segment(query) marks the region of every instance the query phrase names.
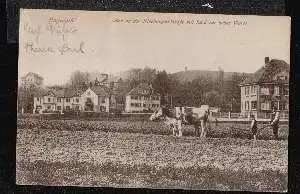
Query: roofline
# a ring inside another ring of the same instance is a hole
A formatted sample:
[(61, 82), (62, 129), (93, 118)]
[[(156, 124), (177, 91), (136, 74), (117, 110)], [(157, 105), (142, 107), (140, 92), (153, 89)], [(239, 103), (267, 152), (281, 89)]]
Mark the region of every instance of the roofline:
[[(144, 96), (148, 96), (150, 95), (148, 94), (130, 94), (129, 91), (126, 95), (126, 96), (131, 95), (137, 95)], [(154, 94), (149, 94), (152, 95), (157, 95), (162, 96), (158, 93), (152, 93)]]
[[(275, 82), (253, 82), (251, 83), (239, 84), (240, 87), (244, 86), (255, 85), (256, 84), (257, 85), (261, 85), (266, 84), (271, 85), (278, 84)], [(289, 83), (283, 83), (281, 84), (285, 84), (289, 85)]]
[(33, 72), (28, 72), (27, 74), (20, 78), (23, 79), (29, 75), (30, 74), (32, 74), (40, 79), (42, 79), (43, 81), (44, 78), (38, 74)]

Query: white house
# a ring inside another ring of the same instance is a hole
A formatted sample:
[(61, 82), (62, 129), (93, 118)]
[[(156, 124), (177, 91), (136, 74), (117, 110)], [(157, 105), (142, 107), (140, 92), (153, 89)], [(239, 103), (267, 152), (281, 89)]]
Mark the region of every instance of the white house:
[(110, 112), (110, 110), (111, 108), (115, 108), (116, 104), (114, 94), (113, 96), (109, 88), (105, 86), (94, 86), (89, 88), (81, 95), (81, 104), (83, 108), (84, 111), (106, 112)]
[(251, 76), (247, 77), (240, 85), (241, 91), (241, 111), (242, 115), (248, 116), (251, 114), (257, 115), (262, 113), (263, 114), (269, 113), (272, 111), (272, 107), (275, 107), (280, 110), (284, 113), (288, 114), (289, 100), (289, 65), (284, 61), (276, 59), (269, 60), (267, 56), (265, 59), (265, 65), (258, 70)]
[(126, 95), (125, 106), (125, 112), (133, 112), (152, 111), (157, 110), (160, 106), (160, 96), (158, 93), (154, 92), (153, 88), (150, 85), (143, 83), (134, 88)]
[(83, 92), (79, 90), (64, 89), (56, 90), (40, 90), (35, 94), (34, 99), (34, 106), (33, 113), (42, 113), (53, 112), (57, 111), (58, 112), (69, 111), (73, 110), (74, 111), (82, 111), (105, 112), (109, 112), (111, 108), (114, 108), (115, 104), (115, 99), (111, 92), (109, 88), (105, 86), (91, 86), (87, 90)]

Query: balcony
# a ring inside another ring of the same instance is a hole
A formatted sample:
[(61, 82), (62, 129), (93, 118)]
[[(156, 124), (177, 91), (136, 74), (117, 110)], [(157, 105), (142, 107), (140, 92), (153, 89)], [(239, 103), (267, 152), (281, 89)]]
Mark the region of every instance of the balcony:
[(265, 95), (266, 96), (271, 95), (270, 90), (267, 88), (261, 88), (260, 91), (260, 95)]

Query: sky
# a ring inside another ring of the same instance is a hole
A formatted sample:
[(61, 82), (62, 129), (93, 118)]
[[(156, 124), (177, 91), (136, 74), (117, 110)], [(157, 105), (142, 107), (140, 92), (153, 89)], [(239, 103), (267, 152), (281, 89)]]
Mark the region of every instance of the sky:
[[(21, 15), (19, 50), (19, 78), (30, 72), (37, 73), (43, 77), (45, 85), (63, 84), (68, 80), (71, 73), (76, 70), (85, 71), (96, 71), (108, 73), (116, 73), (133, 68), (142, 68), (146, 66), (160, 70), (165, 70), (171, 73), (183, 71), (186, 66), (190, 70), (214, 70), (220, 67), (226, 72), (244, 72), (251, 73), (263, 66), (265, 57), (281, 59), (289, 63), (290, 57), (290, 21), (289, 17), (263, 16), (241, 16), (181, 14), (130, 13), (120, 12), (62, 11), (38, 11), (22, 10)], [(75, 33), (66, 34), (63, 39), (61, 34), (50, 34), (46, 29), (50, 17), (57, 18), (73, 17), (77, 20), (67, 28), (77, 29)], [(194, 24), (156, 24), (142, 23), (143, 19), (166, 21), (174, 20), (179, 21), (197, 20), (206, 21), (232, 21), (237, 20), (248, 23), (244, 25)], [(84, 53), (66, 53), (62, 56), (58, 49), (64, 44), (71, 48), (79, 48), (82, 41)], [(28, 51), (28, 45), (31, 41), (36, 48), (45, 48), (52, 47), (56, 53), (44, 53)], [(117, 19), (137, 19), (141, 22), (137, 24), (120, 22), (112, 22)], [(42, 33), (37, 37), (35, 32), (39, 25)]]

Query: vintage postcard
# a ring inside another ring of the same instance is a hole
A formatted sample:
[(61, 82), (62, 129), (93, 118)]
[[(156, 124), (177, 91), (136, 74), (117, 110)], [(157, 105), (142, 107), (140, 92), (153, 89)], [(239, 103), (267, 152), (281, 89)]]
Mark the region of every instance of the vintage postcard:
[(78, 186), (89, 187), (118, 187), (207, 190), (287, 191), (288, 177), (288, 137), (290, 49), (290, 17), (281, 16), (208, 15), (175, 13), (154, 13), (54, 10), (39, 10), (21, 9), (20, 16), (19, 41), (17, 142), (16, 149), (16, 184), (23, 185)]

